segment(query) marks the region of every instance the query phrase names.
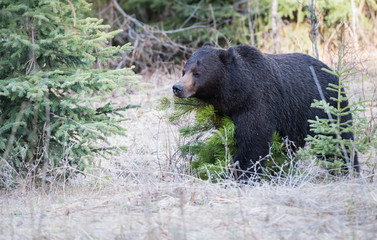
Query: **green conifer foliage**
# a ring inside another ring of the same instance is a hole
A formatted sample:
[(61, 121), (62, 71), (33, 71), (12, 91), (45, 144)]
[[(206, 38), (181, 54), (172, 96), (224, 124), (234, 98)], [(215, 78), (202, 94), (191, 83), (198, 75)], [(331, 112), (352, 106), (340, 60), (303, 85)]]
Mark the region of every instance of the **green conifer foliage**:
[[(339, 52), (338, 66), (332, 70), (321, 69), (338, 77), (339, 81), (338, 85), (329, 84), (327, 90), (332, 91), (337, 93), (337, 98), (330, 98), (337, 103), (336, 108), (323, 100), (315, 100), (310, 107), (321, 109), (327, 113), (329, 117), (325, 119), (316, 118), (315, 120), (309, 120), (310, 126), (310, 130), (314, 132), (315, 136), (307, 136), (306, 140), (309, 144), (309, 148), (305, 151), (311, 155), (322, 156), (332, 156), (332, 158), (322, 162), (331, 172), (335, 174), (340, 173), (345, 162), (347, 162), (348, 171), (352, 169), (353, 157), (354, 150), (364, 153), (371, 148), (370, 139), (375, 138), (365, 131), (368, 127), (369, 123), (364, 115), (362, 114), (365, 110), (365, 102), (360, 99), (349, 103), (347, 107), (341, 107), (341, 103), (348, 100), (344, 93), (347, 88), (348, 76), (355, 74), (357, 72), (350, 72), (350, 68), (342, 65), (343, 49), (341, 46)], [(345, 133), (354, 133), (355, 140), (344, 139), (340, 136)], [(352, 113), (354, 121), (352, 125), (352, 120), (342, 123), (341, 118)]]
[[(179, 128), (180, 135), (186, 140), (180, 147), (181, 153), (185, 159), (190, 161), (190, 166), (194, 175), (202, 179), (209, 179), (214, 182), (222, 178), (229, 177), (232, 170), (232, 159), (237, 150), (237, 146), (235, 136), (235, 125), (229, 117), (218, 114), (215, 110), (213, 106), (194, 98), (174, 98), (173, 111), (169, 116), (170, 122), (175, 123), (188, 118), (192, 113), (194, 120), (188, 122)], [(271, 153), (266, 157), (264, 173), (265, 179), (268, 180), (273, 176), (281, 176), (286, 173), (293, 174), (292, 167), (294, 164), (289, 156), (290, 150), (289, 142), (285, 143), (278, 133), (274, 133), (271, 145)], [(165, 110), (172, 105), (170, 99), (164, 98), (161, 102), (161, 110)]]
[(105, 97), (116, 90), (126, 94), (126, 85), (137, 84), (137, 79), (130, 68), (116, 70), (104, 69), (93, 69), (93, 66), (103, 66), (117, 54), (131, 51), (131, 46), (106, 47), (107, 40), (121, 31), (106, 31), (110, 26), (103, 25), (101, 20), (85, 17), (91, 6), (83, 0), (68, 1), (56, 0), (2, 0), (0, 4), (0, 161), (2, 180), (6, 175), (21, 176), (28, 170), (33, 169), (35, 175), (42, 165), (54, 168), (67, 163), (73, 166), (81, 168), (85, 166), (84, 159), (92, 159), (96, 154), (114, 150), (110, 147), (101, 147), (98, 143), (113, 134), (124, 134), (124, 129), (118, 124), (125, 119), (121, 113), (126, 107), (118, 107)]
[[(214, 107), (194, 98), (174, 98), (173, 111), (169, 116), (169, 120), (174, 123), (187, 118), (192, 114), (195, 120), (191, 123), (186, 124), (179, 128), (180, 135), (187, 141), (180, 146), (181, 154), (186, 159), (192, 159), (190, 166), (194, 174), (200, 178), (215, 180), (226, 177), (228, 175), (232, 157), (237, 150), (234, 135), (235, 126), (229, 117), (219, 115), (215, 110)], [(162, 99), (161, 110), (165, 110), (172, 104), (168, 98)]]

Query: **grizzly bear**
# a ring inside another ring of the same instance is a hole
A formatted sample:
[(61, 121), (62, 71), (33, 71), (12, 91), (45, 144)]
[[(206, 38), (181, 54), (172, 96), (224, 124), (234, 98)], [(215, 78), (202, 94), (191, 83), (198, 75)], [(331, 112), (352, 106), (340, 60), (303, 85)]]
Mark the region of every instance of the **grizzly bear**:
[[(321, 70), (329, 67), (309, 55), (299, 53), (283, 54), (265, 54), (256, 48), (245, 45), (234, 46), (226, 50), (214, 47), (210, 44), (205, 44), (190, 57), (183, 69), (182, 77), (178, 83), (173, 86), (174, 95), (180, 98), (194, 97), (214, 106), (218, 113), (229, 116), (235, 124), (235, 135), (237, 146), (237, 151), (233, 160), (237, 169), (244, 174), (242, 178), (259, 175), (263, 166), (263, 158), (269, 154), (270, 143), (276, 130), (281, 137), (286, 137), (293, 142), (296, 147), (304, 147), (307, 134), (314, 135), (310, 130), (308, 120), (317, 118), (328, 118), (327, 114), (321, 109), (311, 108), (314, 99), (321, 100), (320, 92), (313, 77), (310, 67), (314, 68), (317, 78), (325, 99), (331, 105), (336, 107), (336, 103), (331, 98), (337, 98), (337, 93), (326, 89), (330, 83), (338, 85), (338, 77)], [(341, 122), (353, 121), (350, 114), (342, 117)], [(342, 138), (353, 139), (353, 133), (343, 133)], [(356, 156), (354, 162), (355, 170), (358, 171), (358, 162)], [(348, 102), (344, 101), (342, 107), (348, 106)]]

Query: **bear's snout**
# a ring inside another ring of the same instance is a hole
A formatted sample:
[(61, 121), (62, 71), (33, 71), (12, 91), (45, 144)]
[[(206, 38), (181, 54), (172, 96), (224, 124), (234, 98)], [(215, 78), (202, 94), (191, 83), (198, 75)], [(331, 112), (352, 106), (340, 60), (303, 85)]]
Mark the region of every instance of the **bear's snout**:
[(179, 84), (175, 84), (174, 86), (173, 84), (173, 91), (175, 95), (175, 96), (180, 97), (181, 97), (181, 95), (183, 91), (183, 86)]

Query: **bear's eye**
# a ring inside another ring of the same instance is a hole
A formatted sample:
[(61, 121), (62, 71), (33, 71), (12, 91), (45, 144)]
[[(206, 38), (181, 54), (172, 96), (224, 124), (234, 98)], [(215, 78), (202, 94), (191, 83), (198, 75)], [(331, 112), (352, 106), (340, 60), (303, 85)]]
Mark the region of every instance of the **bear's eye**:
[(197, 72), (194, 72), (196, 73), (193, 73), (193, 77), (199, 78), (198, 77), (201, 75)]
[(183, 69), (182, 74), (183, 77), (185, 75), (185, 71)]

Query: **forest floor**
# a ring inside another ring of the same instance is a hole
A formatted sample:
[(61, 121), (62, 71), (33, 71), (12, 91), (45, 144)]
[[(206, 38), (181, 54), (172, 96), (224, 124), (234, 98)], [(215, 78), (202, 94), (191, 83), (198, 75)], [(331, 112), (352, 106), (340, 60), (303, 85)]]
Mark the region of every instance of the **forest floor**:
[[(178, 144), (182, 142), (177, 130), (177, 126), (169, 123), (165, 117), (165, 113), (157, 110), (160, 98), (164, 96), (172, 96), (171, 86), (177, 79), (177, 75), (168, 75), (155, 73), (146, 80), (153, 85), (142, 90), (136, 90), (128, 97), (112, 96), (118, 101), (124, 104), (140, 104), (140, 108), (127, 110), (126, 115), (131, 119), (123, 124), (127, 129), (127, 136), (111, 138), (112, 145), (127, 145), (129, 150), (108, 160), (97, 160), (94, 167), (64, 184), (52, 184), (44, 188), (32, 189), (22, 186), (9, 192), (2, 192), (0, 198), (0, 239), (249, 239), (377, 239), (377, 184), (375, 172), (364, 166), (362, 176), (356, 179), (310, 181), (301, 176), (293, 177), (277, 183), (262, 183), (256, 186), (240, 186), (232, 182), (214, 183), (198, 179), (187, 174), (187, 163), (179, 157)], [(376, 87), (376, 79), (366, 79), (362, 85), (360, 80), (351, 85), (350, 92), (358, 96), (366, 93), (372, 96)]]

